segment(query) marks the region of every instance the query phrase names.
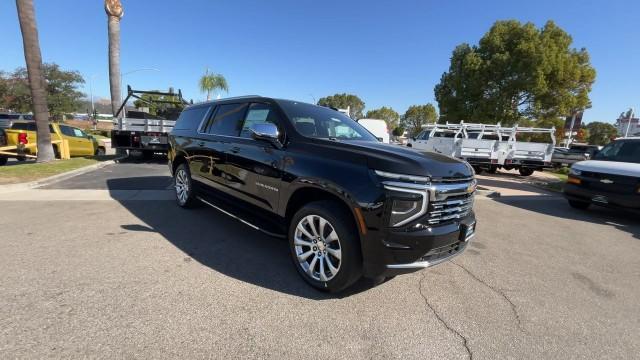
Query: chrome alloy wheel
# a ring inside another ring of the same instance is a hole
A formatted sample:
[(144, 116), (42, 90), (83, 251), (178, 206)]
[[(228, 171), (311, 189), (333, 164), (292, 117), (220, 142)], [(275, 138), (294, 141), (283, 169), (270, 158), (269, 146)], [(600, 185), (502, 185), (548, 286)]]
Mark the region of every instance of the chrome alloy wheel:
[(189, 196), (189, 184), (187, 172), (182, 168), (177, 170), (175, 177), (175, 186), (177, 198), (180, 204), (185, 204)]
[(317, 215), (308, 215), (300, 220), (297, 225), (294, 235), (294, 243), (296, 256), (299, 263), (302, 268), (309, 276), (315, 280), (325, 282), (330, 280), (335, 277), (340, 269), (342, 252), (339, 238), (333, 226), (325, 219)]

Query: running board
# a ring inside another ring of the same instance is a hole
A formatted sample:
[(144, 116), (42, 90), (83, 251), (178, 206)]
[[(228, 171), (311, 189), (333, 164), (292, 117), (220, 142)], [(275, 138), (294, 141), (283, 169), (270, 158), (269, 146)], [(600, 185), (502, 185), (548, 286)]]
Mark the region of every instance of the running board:
[(248, 221), (228, 211), (223, 209), (220, 207), (215, 205), (199, 196), (196, 196), (196, 198), (205, 204), (232, 218), (233, 218), (248, 226), (269, 236), (273, 237), (286, 239), (286, 235), (272, 232), (259, 227)]

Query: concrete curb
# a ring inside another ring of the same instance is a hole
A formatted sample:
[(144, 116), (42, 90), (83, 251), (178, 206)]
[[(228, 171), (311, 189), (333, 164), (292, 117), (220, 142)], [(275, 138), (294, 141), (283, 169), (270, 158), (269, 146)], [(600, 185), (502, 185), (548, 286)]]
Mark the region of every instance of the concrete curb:
[(32, 189), (48, 185), (74, 177), (80, 175), (102, 168), (106, 166), (114, 164), (118, 161), (127, 157), (123, 156), (112, 160), (109, 160), (70, 171), (52, 176), (46, 178), (18, 184), (0, 185), (0, 193), (5, 193)]

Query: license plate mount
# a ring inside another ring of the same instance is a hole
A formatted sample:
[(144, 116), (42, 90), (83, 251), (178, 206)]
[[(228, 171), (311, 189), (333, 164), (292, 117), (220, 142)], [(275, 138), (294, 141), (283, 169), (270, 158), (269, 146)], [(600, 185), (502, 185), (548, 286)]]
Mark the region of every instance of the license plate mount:
[(475, 234), (476, 227), (476, 223), (475, 222), (471, 224), (461, 224), (460, 227), (460, 241), (468, 242)]

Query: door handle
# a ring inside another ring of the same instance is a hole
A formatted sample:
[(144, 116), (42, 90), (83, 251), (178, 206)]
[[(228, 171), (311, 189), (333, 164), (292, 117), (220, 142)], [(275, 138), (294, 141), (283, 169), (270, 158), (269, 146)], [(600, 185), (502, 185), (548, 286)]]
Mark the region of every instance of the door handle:
[(203, 141), (199, 141), (198, 144), (198, 146), (202, 147), (205, 146), (205, 142)]

